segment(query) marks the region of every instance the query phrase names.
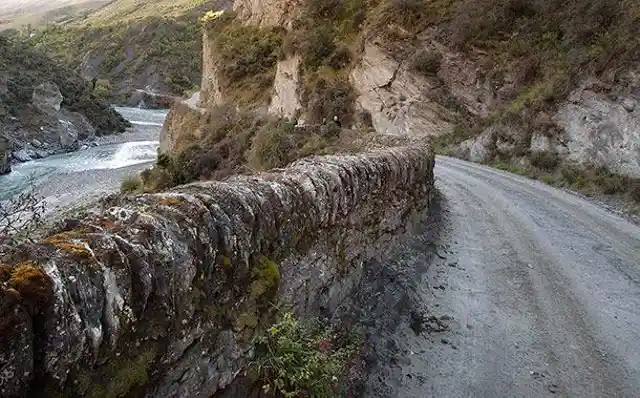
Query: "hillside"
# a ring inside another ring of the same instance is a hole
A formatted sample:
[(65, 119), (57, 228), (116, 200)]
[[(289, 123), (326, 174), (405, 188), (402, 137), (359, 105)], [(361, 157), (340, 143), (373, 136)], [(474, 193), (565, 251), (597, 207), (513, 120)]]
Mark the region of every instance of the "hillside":
[[(216, 114), (211, 110), (227, 103), (314, 125), (337, 117), (343, 127), (394, 135), (430, 136), (438, 152), (492, 165), (591, 195), (611, 195), (640, 204), (640, 53), (640, 6), (634, 1), (573, 0), (568, 3), (551, 0), (513, 0), (502, 2), (487, 0), (402, 0), (297, 1), (289, 0), (263, 1), (235, 0), (233, 13), (208, 14), (205, 28), (204, 63), (200, 100), (204, 108), (190, 113), (186, 104), (174, 109), (165, 128), (163, 148), (178, 160), (198, 158), (192, 153), (181, 155), (196, 136), (200, 142), (208, 140), (207, 131), (216, 137), (217, 126), (201, 114)], [(206, 170), (202, 175), (216, 174)]]
[(29, 26), (34, 27), (49, 23), (67, 21), (76, 18), (81, 18), (113, 0), (32, 0), (28, 1), (18, 0), (4, 0), (0, 6), (0, 30), (7, 29), (21, 29)]
[(154, 91), (181, 95), (199, 85), (201, 74), (201, 29), (198, 19), (206, 10), (217, 7), (220, 1), (202, 0), (161, 1), (117, 0), (82, 19), (63, 24), (49, 25), (38, 31), (31, 41), (34, 46), (45, 51), (55, 58), (62, 61), (89, 79), (100, 79), (102, 85), (107, 88), (114, 101), (124, 102), (134, 89), (148, 89)]
[(74, 149), (80, 140), (94, 136), (123, 131), (128, 124), (124, 119), (93, 93), (90, 84), (79, 75), (26, 45), (0, 37), (0, 138), (2, 149), (1, 159), (8, 160), (4, 152), (13, 152), (13, 157), (17, 160), (27, 160), (31, 157), (43, 157), (52, 153)]
[[(590, 193), (630, 191), (631, 180), (640, 177), (640, 163), (636, 156), (640, 143), (637, 131), (637, 77), (640, 41), (640, 6), (633, 0), (510, 1), (476, 0), (361, 0), (185, 1), (118, 0), (80, 21), (46, 27), (31, 42), (80, 72), (87, 79), (98, 79), (106, 95), (122, 103), (136, 87), (182, 95), (201, 85), (204, 103), (209, 107), (230, 101), (244, 107), (267, 106), (273, 114), (290, 117), (302, 114), (305, 121), (315, 124), (338, 113), (348, 125), (367, 120), (379, 133), (434, 135), (437, 148), (443, 153), (487, 163)], [(227, 27), (211, 26), (203, 48), (199, 18), (206, 10), (233, 9), (238, 19)], [(200, 66), (201, 52), (213, 59)], [(609, 140), (594, 139), (604, 130)]]

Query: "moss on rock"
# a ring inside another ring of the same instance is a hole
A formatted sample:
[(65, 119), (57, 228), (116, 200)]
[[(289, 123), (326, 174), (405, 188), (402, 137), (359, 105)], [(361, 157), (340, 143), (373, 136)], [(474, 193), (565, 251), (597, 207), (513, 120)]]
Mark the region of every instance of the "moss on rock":
[(12, 269), (10, 273), (10, 277), (6, 283), (9, 288), (15, 289), (20, 295), (23, 302), (33, 315), (38, 312), (50, 302), (53, 296), (53, 282), (42, 270), (31, 263), (23, 263)]

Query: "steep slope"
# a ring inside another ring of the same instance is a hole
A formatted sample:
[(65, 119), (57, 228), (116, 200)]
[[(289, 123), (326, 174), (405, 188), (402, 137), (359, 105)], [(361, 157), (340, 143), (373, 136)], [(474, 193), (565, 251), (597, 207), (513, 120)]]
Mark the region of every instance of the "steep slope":
[(217, 7), (225, 1), (205, 0), (157, 1), (117, 0), (82, 19), (63, 24), (50, 25), (38, 31), (30, 41), (36, 46), (75, 69), (87, 79), (98, 79), (107, 96), (123, 104), (136, 88), (179, 95), (198, 86), (201, 74), (201, 32), (198, 19), (206, 10)]
[(77, 147), (79, 140), (89, 137), (123, 131), (128, 124), (123, 118), (93, 94), (90, 85), (79, 75), (26, 45), (0, 37), (0, 138), (3, 148), (0, 158), (7, 159), (6, 152), (13, 152), (13, 157), (17, 160), (28, 160), (32, 157), (42, 157), (55, 152), (71, 150)]
[(64, 21), (85, 15), (94, 10), (110, 2), (112, 0), (31, 0), (27, 1), (21, 0), (4, 0), (0, 6), (0, 30), (7, 29), (18, 29), (30, 26), (34, 27), (38, 25), (54, 22), (59, 22)]
[[(313, 124), (338, 117), (343, 125), (364, 128), (370, 125), (381, 133), (395, 135), (430, 135), (441, 152), (488, 163), (591, 194), (619, 194), (636, 202), (640, 201), (640, 60), (640, 7), (635, 1), (549, 0), (472, 1), (380, 0), (319, 1), (269, 0), (259, 1), (235, 0), (233, 13), (209, 20), (205, 36), (201, 106), (208, 108), (228, 102)], [(276, 51), (271, 44), (274, 33), (279, 37)], [(275, 54), (280, 58), (272, 63), (264, 54)]]

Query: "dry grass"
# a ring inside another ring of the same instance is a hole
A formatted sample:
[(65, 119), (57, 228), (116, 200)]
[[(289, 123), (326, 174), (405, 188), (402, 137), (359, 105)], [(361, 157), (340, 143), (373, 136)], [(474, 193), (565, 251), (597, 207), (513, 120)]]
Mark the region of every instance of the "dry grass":
[[(248, 173), (282, 167), (302, 157), (317, 154), (326, 154), (341, 151), (351, 151), (356, 147), (351, 144), (360, 137), (362, 133), (342, 129), (332, 123), (322, 126), (295, 127), (292, 121), (285, 119), (266, 119), (247, 112), (239, 112), (229, 106), (222, 106), (211, 109), (206, 117), (201, 118), (199, 129), (202, 133), (197, 137), (184, 137), (170, 153), (160, 155), (154, 167), (141, 172), (142, 185), (132, 184), (137, 192), (158, 192), (180, 185), (199, 180), (223, 179), (233, 174)], [(172, 199), (161, 203), (175, 206)]]
[(275, 76), (277, 63), (282, 43), (282, 32), (275, 28), (268, 28), (262, 29), (252, 26), (245, 26), (231, 14), (226, 14), (221, 17), (206, 23), (206, 27), (216, 49), (216, 60), (219, 64), (219, 70), (218, 77), (228, 100), (242, 106), (265, 103), (269, 100)]

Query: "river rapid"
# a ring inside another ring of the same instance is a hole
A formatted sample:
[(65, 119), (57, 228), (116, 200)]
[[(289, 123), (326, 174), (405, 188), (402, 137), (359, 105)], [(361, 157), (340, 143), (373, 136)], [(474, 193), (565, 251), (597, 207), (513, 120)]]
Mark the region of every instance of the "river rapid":
[(159, 133), (167, 113), (167, 110), (146, 110), (134, 108), (123, 108), (117, 107), (116, 110), (132, 123), (132, 127), (122, 134), (98, 138), (100, 145), (77, 151), (14, 165), (11, 173), (0, 177), (0, 201), (7, 200), (28, 190), (34, 190), (43, 197), (47, 204), (47, 211), (55, 211), (75, 204), (84, 203), (106, 194), (118, 191), (122, 180), (137, 173), (148, 166), (155, 160), (158, 146)]

